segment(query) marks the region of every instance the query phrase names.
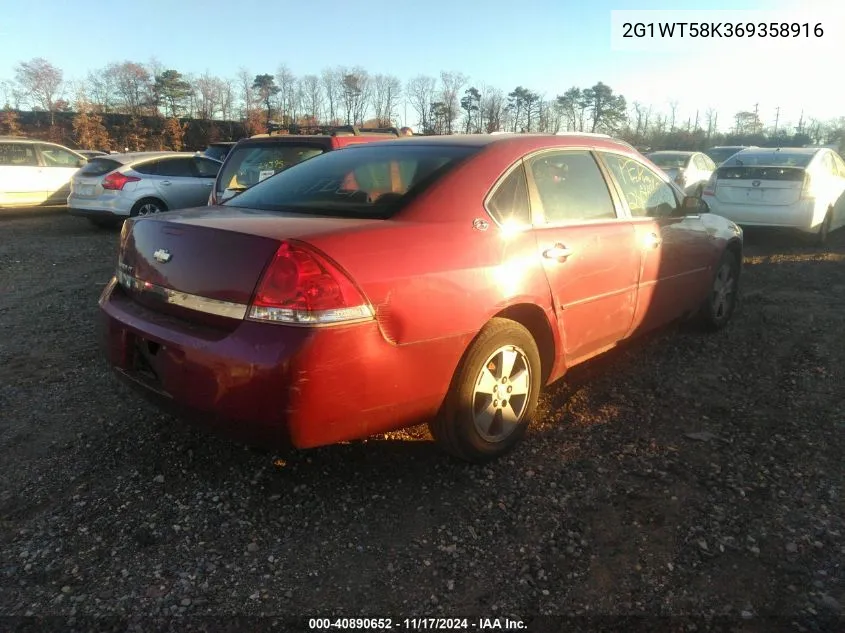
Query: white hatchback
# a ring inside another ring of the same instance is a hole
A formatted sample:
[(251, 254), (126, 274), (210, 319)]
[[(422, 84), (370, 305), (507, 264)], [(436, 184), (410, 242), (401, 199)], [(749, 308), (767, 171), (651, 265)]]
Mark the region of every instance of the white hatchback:
[(0, 137), (0, 207), (28, 207), (42, 205), (65, 205), (72, 177), (87, 161), (85, 157), (63, 146), (52, 143), (17, 137)]
[(826, 148), (757, 148), (743, 150), (730, 158), (717, 169), (703, 191), (703, 197), (712, 212), (727, 218), (742, 226), (788, 228), (816, 236), (816, 241), (820, 244), (825, 242), (829, 233), (845, 224), (845, 161), (835, 152)]

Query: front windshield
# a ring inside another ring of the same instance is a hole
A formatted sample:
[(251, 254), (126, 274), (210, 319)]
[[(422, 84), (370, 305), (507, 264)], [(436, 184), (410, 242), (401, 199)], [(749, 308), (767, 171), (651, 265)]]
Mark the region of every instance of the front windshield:
[(662, 169), (685, 168), (690, 159), (690, 155), (682, 154), (649, 154), (648, 157), (653, 163)]
[(374, 143), (333, 151), (301, 163), (264, 181), (226, 202), (226, 206), (256, 209), (285, 211), (341, 217), (388, 217), (408, 195), (417, 193), (431, 184), (459, 162), (481, 149), (477, 147), (399, 143)]

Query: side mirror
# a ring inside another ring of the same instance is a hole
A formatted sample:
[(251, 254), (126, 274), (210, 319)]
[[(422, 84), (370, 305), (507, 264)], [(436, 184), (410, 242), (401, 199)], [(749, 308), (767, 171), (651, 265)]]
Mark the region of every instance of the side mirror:
[(682, 206), (685, 213), (690, 214), (701, 214), (709, 212), (709, 205), (701, 198), (694, 196), (685, 196)]

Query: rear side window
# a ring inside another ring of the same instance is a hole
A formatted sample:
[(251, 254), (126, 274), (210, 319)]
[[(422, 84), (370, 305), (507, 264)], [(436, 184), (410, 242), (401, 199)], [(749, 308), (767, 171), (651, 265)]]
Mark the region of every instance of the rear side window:
[(462, 161), (478, 151), (478, 147), (447, 145), (422, 145), (372, 143), (326, 153), (298, 164), (252, 187), (223, 204), (229, 206), (339, 217), (380, 218), (390, 217), (408, 197), (415, 195), (427, 188)]
[(157, 175), (171, 177), (198, 177), (192, 164), (193, 160), (190, 158), (174, 158), (172, 159), (166, 159), (159, 161)]
[(323, 153), (325, 148), (314, 145), (291, 143), (273, 142), (259, 145), (253, 144), (236, 147), (229, 153), (220, 173), (218, 184), (219, 192), (225, 189), (244, 190), (292, 166)]
[(38, 166), (38, 163), (35, 152), (34, 145), (22, 143), (0, 143), (0, 165), (5, 166)]
[(198, 175), (202, 178), (215, 178), (220, 170), (221, 163), (203, 158), (195, 158), (194, 161)]
[(487, 209), (491, 216), (500, 224), (506, 224), (511, 223), (521, 225), (531, 224), (530, 210), (527, 183), (524, 167), (521, 162), (504, 180), (500, 182), (487, 202)]
[(83, 176), (101, 176), (121, 167), (121, 163), (107, 158), (94, 158), (87, 163), (80, 171), (79, 174)]
[(149, 175), (156, 175), (160, 172), (158, 171), (161, 160), (156, 160), (145, 162), (140, 164), (132, 165), (132, 169), (137, 172), (142, 174)]
[(528, 161), (528, 168), (536, 187), (542, 205), (545, 222), (551, 224), (557, 223), (589, 221), (616, 218), (616, 211), (607, 184), (592, 155), (587, 151), (562, 151), (536, 156)]
[(80, 167), (84, 161), (71, 152), (61, 147), (54, 145), (40, 145), (39, 147), (46, 167), (62, 167), (69, 168)]

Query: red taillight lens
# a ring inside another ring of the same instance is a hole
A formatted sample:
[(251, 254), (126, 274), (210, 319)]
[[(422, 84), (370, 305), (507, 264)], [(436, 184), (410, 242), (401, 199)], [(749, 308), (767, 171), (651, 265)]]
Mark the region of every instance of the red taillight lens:
[(702, 192), (702, 196), (715, 196), (715, 193), (717, 177), (716, 173), (713, 173), (705, 187)]
[(125, 185), (130, 182), (136, 182), (141, 180), (140, 178), (132, 176), (127, 176), (121, 173), (115, 171), (107, 175), (103, 180), (101, 184), (102, 188), (108, 190), (122, 190)]
[(336, 266), (314, 251), (302, 245), (284, 242), (279, 248), (263, 275), (250, 307), (248, 319), (292, 324), (326, 324), (347, 322), (374, 318), (372, 308), (347, 275)]

